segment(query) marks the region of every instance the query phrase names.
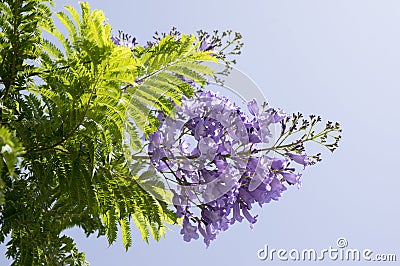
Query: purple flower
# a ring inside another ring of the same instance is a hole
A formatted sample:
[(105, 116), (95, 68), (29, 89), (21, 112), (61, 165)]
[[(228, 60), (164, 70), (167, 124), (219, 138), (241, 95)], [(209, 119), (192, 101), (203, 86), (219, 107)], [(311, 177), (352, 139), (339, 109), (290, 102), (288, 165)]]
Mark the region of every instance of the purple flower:
[(268, 112), (270, 117), (271, 123), (278, 123), (280, 122), (288, 116), (284, 111), (278, 108), (279, 109), (275, 109), (271, 108), (267, 110), (267, 114)]
[(291, 172), (281, 172), (281, 174), (286, 181), (291, 185), (296, 184), (300, 185), (301, 183), (300, 179), (301, 175), (302, 174), (298, 174)]
[(183, 227), (180, 232), (183, 236), (184, 241), (189, 242), (190, 242), (191, 239), (198, 239), (199, 237), (198, 233), (197, 232), (197, 227), (191, 225), (188, 218), (186, 216), (183, 221)]
[(287, 189), (282, 183), (281, 181), (276, 178), (275, 178), (270, 182), (271, 189), (268, 194), (269, 197), (274, 200), (278, 200), (281, 195), (281, 193)]
[(247, 208), (247, 207), (242, 204), (241, 205), (242, 212), (243, 214), (250, 224), (250, 227), (253, 228), (253, 225), (256, 223), (257, 219), (256, 219), (258, 216), (253, 217), (249, 212)]
[(172, 201), (174, 206), (176, 209), (176, 214), (178, 218), (179, 218), (183, 217), (186, 213), (186, 212), (182, 206), (184, 206), (185, 203), (183, 201), (185, 200), (181, 198), (183, 197), (179, 195), (174, 191), (173, 192), (174, 195)]
[(233, 216), (230, 223), (232, 224), (236, 222), (236, 221), (241, 222), (242, 222), (243, 218), (240, 214), (240, 207), (239, 202), (235, 202), (233, 205)]
[(250, 112), (253, 116), (258, 116), (259, 112), (259, 108), (255, 99), (252, 99), (254, 100), (248, 102), (247, 105), (248, 108)]
[(216, 232), (213, 228), (211, 224), (209, 224), (204, 227), (206, 227), (205, 229), (201, 226), (200, 222), (198, 225), (198, 229), (199, 231), (202, 235), (204, 239), (204, 242), (208, 248), (209, 244), (210, 246), (210, 242), (216, 238)]
[(305, 167), (309, 165), (310, 159), (306, 156), (308, 155), (298, 155), (300, 154), (287, 153), (286, 155), (291, 159), (297, 163), (303, 165), (305, 170)]
[(274, 170), (281, 170), (285, 168), (287, 164), (287, 159), (275, 158), (273, 158), (271, 164), (271, 168)]

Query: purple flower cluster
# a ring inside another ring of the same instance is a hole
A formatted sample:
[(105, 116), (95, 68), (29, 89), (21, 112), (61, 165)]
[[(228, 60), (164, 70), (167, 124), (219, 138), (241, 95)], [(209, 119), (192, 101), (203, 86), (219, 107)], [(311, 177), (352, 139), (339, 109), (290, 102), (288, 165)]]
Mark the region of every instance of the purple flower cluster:
[(177, 106), (174, 119), (159, 112), (158, 118), (161, 123), (158, 131), (149, 136), (148, 152), (152, 164), (163, 177), (174, 195), (172, 200), (178, 217), (183, 218), (183, 226), (181, 232), (185, 241), (196, 239), (201, 235), (207, 247), (220, 231), (224, 231), (236, 222), (242, 222), (245, 218), (252, 227), (257, 220), (257, 215), (253, 216), (250, 211), (255, 203), (260, 206), (273, 200), (278, 200), (287, 185), (300, 185), (301, 174), (288, 164), (292, 161), (306, 167), (309, 163), (309, 159), (306, 155), (294, 153), (285, 153), (274, 157), (274, 124), (284, 123), (287, 114), (281, 110), (269, 108), (265, 105), (259, 107), (255, 100), (248, 102), (247, 107), (250, 112), (245, 113), (241, 108), (219, 94), (208, 92), (197, 92), (193, 98), (184, 98), (181, 106)]

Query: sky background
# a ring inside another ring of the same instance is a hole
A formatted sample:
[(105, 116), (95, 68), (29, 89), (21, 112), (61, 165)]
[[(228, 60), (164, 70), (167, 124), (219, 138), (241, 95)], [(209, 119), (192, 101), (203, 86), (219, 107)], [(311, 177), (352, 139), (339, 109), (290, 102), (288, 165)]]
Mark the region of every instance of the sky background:
[[(201, 240), (184, 243), (177, 227), (168, 232), (165, 239), (147, 244), (141, 240), (138, 232), (134, 230), (133, 247), (126, 253), (122, 246), (121, 240), (109, 247), (105, 238), (91, 237), (87, 240), (79, 229), (68, 231), (69, 235), (76, 237), (79, 248), (86, 253), (87, 258), (94, 266), (119, 265), (189, 265), (193, 266), (216, 265), (309, 265), (310, 262), (259, 261), (257, 251), (266, 245), (276, 249), (322, 249), (336, 246), (336, 240), (340, 237), (346, 238), (350, 248), (370, 249), (377, 253), (395, 253), (400, 261), (400, 218), (399, 211), (400, 193), (399, 154), (400, 142), (399, 134), (400, 38), (400, 0), (321, 0), (195, 1), (165, 1), (91, 0), (90, 7), (104, 10), (112, 27), (127, 32), (136, 37), (141, 45), (150, 39), (154, 31), (168, 31), (173, 25), (184, 33), (193, 33), (200, 29), (211, 31), (215, 29), (239, 31), (244, 37), (243, 53), (238, 58), (237, 68), (251, 77), (265, 94), (271, 106), (283, 108), (289, 113), (319, 114), (326, 120), (339, 121), (343, 128), (343, 137), (339, 148), (333, 155), (328, 152), (323, 152), (323, 162), (316, 166), (310, 167), (303, 173), (303, 188), (290, 187), (279, 201), (265, 205), (263, 209), (257, 210), (259, 217), (253, 231), (246, 222), (236, 224), (217, 238), (207, 250)], [(326, 260), (314, 265), (365, 265), (366, 262), (333, 262)], [(66, 4), (77, 6), (77, 1), (66, 1), (56, 0), (56, 11)], [(399, 262), (370, 262), (366, 265), (395, 265)], [(5, 264), (4, 257), (0, 255), (0, 266)], [(0, 246), (0, 250), (4, 255), (4, 246)]]

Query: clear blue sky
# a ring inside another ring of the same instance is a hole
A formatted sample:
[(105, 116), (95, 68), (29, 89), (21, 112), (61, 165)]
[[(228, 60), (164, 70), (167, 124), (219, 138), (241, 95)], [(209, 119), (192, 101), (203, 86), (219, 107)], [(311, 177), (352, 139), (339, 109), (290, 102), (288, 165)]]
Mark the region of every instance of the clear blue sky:
[[(252, 78), (263, 91), (272, 106), (280, 107), (290, 112), (316, 113), (326, 119), (338, 121), (343, 125), (343, 138), (339, 148), (334, 155), (324, 152), (322, 164), (307, 169), (303, 176), (303, 188), (290, 187), (279, 202), (274, 202), (259, 210), (259, 220), (252, 231), (246, 223), (237, 224), (228, 231), (221, 233), (207, 250), (201, 241), (186, 243), (182, 239), (178, 228), (174, 228), (159, 242), (143, 243), (138, 233), (134, 232), (134, 246), (126, 253), (122, 247), (120, 240), (109, 248), (105, 238), (97, 239), (93, 237), (86, 239), (78, 229), (70, 231), (71, 235), (76, 236), (79, 248), (86, 253), (91, 265), (189, 265), (193, 266), (216, 265), (309, 265), (309, 262), (258, 261), (256, 252), (266, 244), (271, 248), (323, 249), (336, 245), (337, 237), (346, 237), (350, 248), (371, 249), (377, 253), (396, 253), (400, 261), (399, 201), (400, 175), (398, 171), (400, 140), (399, 136), (400, 60), (400, 0), (322, 0), (194, 1), (162, 1), (94, 0), (89, 2), (92, 7), (104, 10), (113, 29), (121, 29), (137, 37), (140, 44), (150, 39), (154, 31), (168, 31), (173, 25), (185, 33), (193, 33), (197, 30), (231, 29), (243, 33), (245, 45), (242, 54), (238, 59), (237, 67)], [(66, 4), (77, 6), (77, 1), (66, 1), (56, 0), (58, 11)], [(350, 265), (353, 263), (323, 261), (317, 265)], [(369, 262), (368, 265), (396, 265), (396, 263), (379, 263)]]

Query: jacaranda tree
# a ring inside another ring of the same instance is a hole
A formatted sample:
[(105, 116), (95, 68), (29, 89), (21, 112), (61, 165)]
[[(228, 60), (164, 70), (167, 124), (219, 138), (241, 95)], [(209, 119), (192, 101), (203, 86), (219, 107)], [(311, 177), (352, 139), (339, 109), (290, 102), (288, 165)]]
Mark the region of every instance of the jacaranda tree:
[[(66, 229), (79, 226), (87, 234), (105, 235), (111, 244), (115, 241), (119, 229), (126, 250), (132, 245), (130, 229), (132, 223), (139, 229), (145, 242), (151, 237), (157, 240), (164, 235), (167, 224), (181, 224), (184, 241), (196, 240), (201, 234), (207, 246), (216, 235), (244, 217), (253, 225), (257, 219), (249, 211), (254, 203), (261, 205), (278, 198), (288, 185), (300, 184), (300, 170), (289, 163), (297, 163), (304, 168), (319, 161), (319, 155), (306, 155), (305, 142), (316, 142), (333, 151), (337, 147), (340, 129), (338, 124), (329, 122), (316, 132), (317, 124), (322, 120), (314, 115), (306, 119), (300, 114), (289, 115), (280, 110), (252, 101), (247, 103), (248, 112), (222, 96), (206, 90), (210, 79), (220, 83), (228, 71), (217, 73), (209, 63), (222, 64), (227, 71), (235, 61), (231, 58), (241, 52), (241, 35), (230, 31), (210, 34), (200, 31), (193, 35), (181, 34), (175, 30), (165, 34), (155, 35), (153, 40), (142, 46), (125, 33), (114, 35), (101, 10), (91, 11), (87, 3), (81, 3), (79, 12), (70, 6), (55, 14), (66, 29), (56, 29), (53, 19), (52, 0), (0, 0), (0, 154), (0, 242), (7, 244), (7, 256), (13, 260), (13, 265), (87, 265), (84, 254), (78, 251), (72, 239), (62, 234)], [(270, 128), (275, 125), (278, 129), (276, 139)]]

